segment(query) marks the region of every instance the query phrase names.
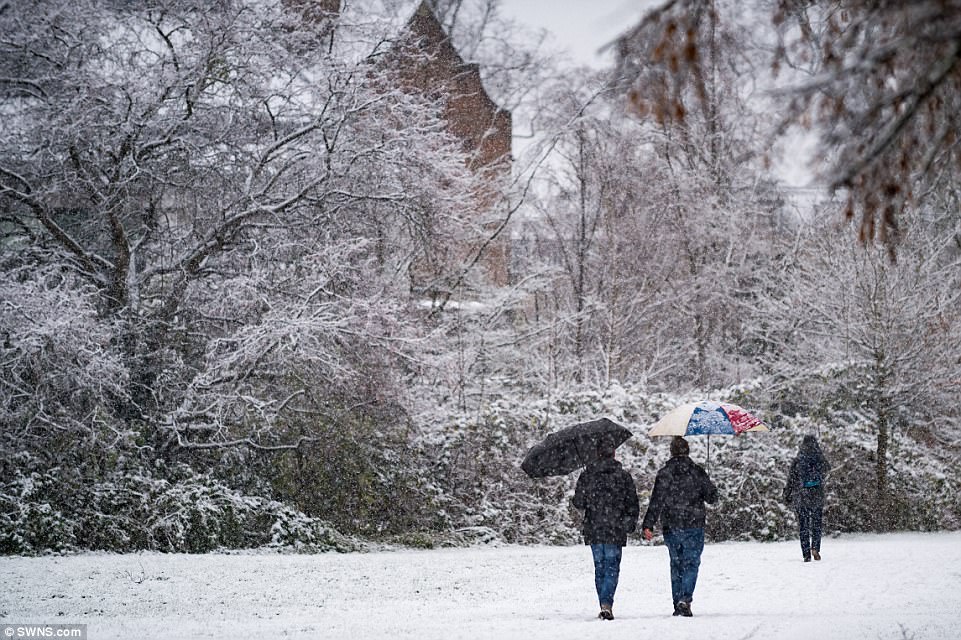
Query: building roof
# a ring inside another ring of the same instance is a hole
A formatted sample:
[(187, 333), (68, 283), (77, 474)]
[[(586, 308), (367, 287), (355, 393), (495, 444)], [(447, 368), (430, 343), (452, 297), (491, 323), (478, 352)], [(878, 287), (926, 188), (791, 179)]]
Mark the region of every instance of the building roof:
[(342, 0), (333, 47), (335, 51), (349, 61), (358, 62), (388, 51), (399, 42), (404, 40), (406, 27), (419, 12), (427, 11), (434, 15), (425, 0)]

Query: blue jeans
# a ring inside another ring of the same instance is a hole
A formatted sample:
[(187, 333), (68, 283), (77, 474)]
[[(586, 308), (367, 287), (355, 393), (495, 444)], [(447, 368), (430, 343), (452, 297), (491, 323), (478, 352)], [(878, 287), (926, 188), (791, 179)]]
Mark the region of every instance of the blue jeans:
[(797, 511), (797, 515), (799, 523), (799, 530), (802, 553), (804, 558), (810, 558), (812, 549), (819, 552), (822, 533), (822, 507), (819, 505), (810, 506), (800, 505)]
[(673, 600), (675, 605), (679, 602), (691, 603), (697, 578), (701, 555), (704, 545), (704, 529), (673, 529), (664, 533), (664, 541), (668, 549), (670, 557), (670, 570)]
[(609, 544), (591, 544), (595, 570), (595, 583), (600, 605), (613, 605), (614, 594), (617, 586), (619, 574), (619, 568), (622, 556), (622, 549), (619, 545)]

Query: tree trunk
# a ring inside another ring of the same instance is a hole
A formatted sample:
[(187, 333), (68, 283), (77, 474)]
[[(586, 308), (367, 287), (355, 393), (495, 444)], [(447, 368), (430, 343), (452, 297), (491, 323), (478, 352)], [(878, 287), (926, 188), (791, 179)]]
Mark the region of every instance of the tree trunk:
[(876, 481), (878, 513), (877, 525), (880, 532), (886, 530), (890, 527), (891, 515), (888, 511), (889, 507), (887, 497), (888, 493), (887, 472), (887, 454), (889, 435), (888, 413), (885, 400), (881, 398), (879, 402), (877, 421), (877, 442)]
[(583, 130), (578, 130), (578, 139), (579, 162), (578, 166), (579, 194), (579, 217), (576, 244), (576, 270), (574, 287), (575, 305), (575, 323), (574, 356), (576, 364), (574, 378), (576, 382), (581, 382), (583, 378), (584, 366), (584, 313), (586, 293), (586, 265), (590, 240), (588, 234), (588, 191), (587, 161), (584, 135)]
[(891, 412), (891, 401), (888, 392), (891, 377), (886, 360), (886, 352), (882, 348), (874, 353), (874, 383), (876, 396), (875, 404), (877, 423), (876, 480), (877, 502), (877, 524), (879, 532), (889, 530), (892, 520), (888, 496), (887, 461), (887, 453), (889, 441), (889, 424)]
[(706, 361), (707, 343), (707, 334), (706, 323), (702, 313), (698, 312), (694, 318), (694, 328), (696, 351), (696, 384), (699, 389), (705, 389), (707, 386), (707, 365)]

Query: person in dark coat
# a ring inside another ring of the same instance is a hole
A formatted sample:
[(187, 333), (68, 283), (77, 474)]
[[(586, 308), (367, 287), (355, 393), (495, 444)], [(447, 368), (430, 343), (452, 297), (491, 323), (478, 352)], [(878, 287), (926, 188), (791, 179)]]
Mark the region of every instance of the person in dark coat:
[(817, 440), (814, 435), (806, 435), (802, 440), (798, 455), (792, 462), (783, 494), (785, 503), (793, 507), (797, 515), (803, 561), (821, 560), (820, 549), (824, 500), (824, 481), (829, 468), (828, 463), (821, 450)]
[(627, 534), (635, 531), (639, 514), (639, 502), (633, 478), (614, 457), (614, 447), (600, 447), (598, 453), (597, 460), (589, 464), (578, 478), (572, 503), (578, 509), (584, 510), (583, 531), (585, 543), (591, 546), (595, 570), (595, 584), (601, 611), (597, 617), (607, 620), (613, 620), (612, 610), (614, 595), (618, 582), (622, 551), (627, 541)]
[(689, 445), (683, 437), (674, 437), (670, 444), (671, 459), (657, 473), (648, 508), (642, 523), (643, 535), (648, 540), (652, 539), (654, 526), (659, 519), (663, 527), (664, 543), (668, 548), (670, 559), (670, 572), (675, 616), (692, 617), (691, 605), (704, 544), (704, 528), (706, 516), (705, 503), (715, 503), (718, 497), (717, 489), (703, 468), (692, 461), (689, 456)]

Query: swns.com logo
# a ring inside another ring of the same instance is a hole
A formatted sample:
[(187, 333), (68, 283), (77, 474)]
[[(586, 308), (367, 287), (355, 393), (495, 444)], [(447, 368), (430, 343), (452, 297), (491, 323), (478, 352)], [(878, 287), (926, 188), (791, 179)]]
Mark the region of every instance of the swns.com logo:
[(12, 638), (47, 638), (81, 640), (87, 640), (87, 624), (2, 624), (0, 628), (0, 640)]

